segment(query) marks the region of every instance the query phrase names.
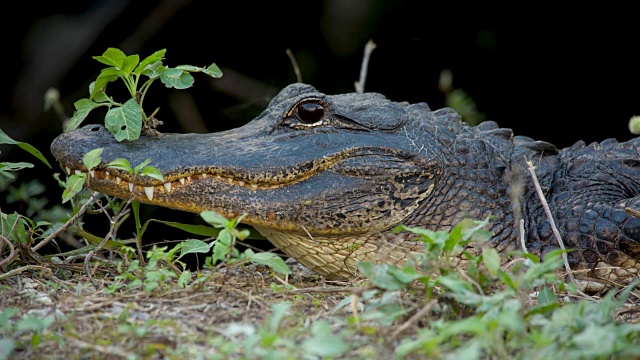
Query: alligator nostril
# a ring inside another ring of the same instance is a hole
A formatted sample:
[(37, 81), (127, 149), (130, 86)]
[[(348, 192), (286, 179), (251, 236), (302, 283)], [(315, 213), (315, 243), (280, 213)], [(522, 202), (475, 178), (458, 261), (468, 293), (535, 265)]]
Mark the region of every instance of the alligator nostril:
[(92, 131), (99, 131), (100, 129), (100, 127), (96, 126), (97, 127), (93, 127), (89, 130)]

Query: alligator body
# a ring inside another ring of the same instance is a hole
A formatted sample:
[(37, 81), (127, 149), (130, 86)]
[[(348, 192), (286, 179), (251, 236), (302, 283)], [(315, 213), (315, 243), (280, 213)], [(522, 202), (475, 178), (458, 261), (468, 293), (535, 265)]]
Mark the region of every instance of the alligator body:
[[(228, 217), (246, 214), (242, 222), (251, 225), (284, 252), (322, 275), (345, 278), (355, 275), (357, 260), (402, 264), (411, 253), (423, 249), (410, 233), (390, 231), (399, 224), (446, 231), (465, 218), (483, 219), (492, 214), (489, 230), (495, 235), (489, 244), (501, 251), (520, 248), (519, 223), (523, 220), (526, 250), (541, 256), (559, 246), (527, 169), (530, 160), (566, 247), (574, 250), (569, 255), (571, 265), (613, 282), (629, 282), (640, 271), (640, 220), (624, 209), (640, 209), (640, 138), (622, 143), (612, 139), (588, 145), (581, 142), (561, 150), (550, 144), (519, 136), (491, 121), (468, 127), (452, 109), (431, 110), (426, 103), (394, 102), (377, 93), (326, 95), (306, 84), (292, 84), (282, 90), (259, 117), (239, 128), (211, 134), (165, 134), (159, 138), (144, 136), (135, 141), (118, 143), (102, 125), (91, 125), (60, 135), (51, 145), (52, 152), (66, 172), (88, 171), (82, 164), (82, 156), (94, 148), (103, 147), (102, 162), (92, 173), (88, 187), (110, 195), (191, 212), (214, 210)], [(125, 158), (134, 166), (148, 159), (164, 174), (164, 183), (142, 175), (134, 180), (127, 172), (106, 169), (104, 164), (117, 158)]]

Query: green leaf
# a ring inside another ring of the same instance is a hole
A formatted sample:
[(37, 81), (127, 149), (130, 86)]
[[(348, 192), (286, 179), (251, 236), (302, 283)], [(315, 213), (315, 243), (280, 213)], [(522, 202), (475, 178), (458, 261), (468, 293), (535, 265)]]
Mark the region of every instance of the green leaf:
[(65, 189), (62, 195), (62, 202), (63, 204), (70, 200), (74, 195), (81, 191), (86, 180), (86, 175), (82, 174), (78, 175), (75, 174), (68, 177), (65, 185)]
[(117, 141), (128, 140), (136, 140), (140, 135), (142, 124), (142, 113), (140, 107), (134, 98), (130, 98), (123, 106), (110, 109), (105, 116), (105, 127), (113, 134)]
[(13, 339), (7, 338), (4, 338), (0, 339), (0, 359), (9, 359), (11, 354), (13, 353), (16, 347), (16, 341)]
[(288, 267), (285, 262), (281, 257), (276, 254), (269, 252), (258, 252), (260, 253), (255, 253), (250, 256), (249, 260), (256, 263), (268, 266), (276, 272), (284, 274), (290, 274), (291, 271)]
[(180, 287), (184, 288), (191, 282), (192, 276), (191, 272), (188, 270), (184, 270), (180, 275), (177, 281), (177, 285)]
[(122, 69), (123, 76), (127, 76), (135, 69), (139, 62), (139, 55), (135, 54), (137, 55), (130, 55), (125, 58)]
[(134, 174), (136, 174), (136, 175), (140, 173), (140, 170), (147, 166), (151, 161), (150, 159), (146, 159), (146, 160), (134, 167), (136, 168), (132, 169), (134, 170)]
[(406, 287), (406, 284), (393, 275), (393, 268), (397, 269), (395, 266), (387, 264), (373, 264), (368, 262), (360, 261), (357, 265), (358, 270), (366, 277), (370, 280), (372, 284), (379, 288), (391, 291), (402, 289)]
[(147, 166), (142, 169), (141, 174), (142, 175), (148, 176), (152, 178), (156, 179), (160, 181), (164, 181), (164, 177), (160, 171), (156, 168), (152, 166)]
[(500, 257), (498, 253), (495, 248), (483, 247), (482, 251), (483, 257), (483, 262), (487, 269), (490, 275), (495, 278), (497, 275), (500, 268)]
[(190, 72), (201, 72), (215, 78), (219, 78), (222, 76), (222, 72), (214, 62), (213, 64), (206, 68), (193, 66), (191, 65), (184, 65), (176, 66), (175, 69), (178, 69)]
[(107, 68), (102, 70), (100, 74), (97, 78), (94, 85), (93, 89), (90, 94), (90, 100), (94, 99), (100, 91), (104, 91), (108, 83), (114, 81), (118, 79), (121, 72), (120, 70), (113, 68)]
[(119, 158), (112, 161), (105, 165), (109, 168), (113, 168), (124, 171), (128, 172), (131, 176), (134, 173), (128, 160), (127, 160), (123, 158)]
[(229, 225), (229, 220), (227, 219), (223, 216), (214, 211), (205, 211), (200, 213), (200, 215), (204, 221), (213, 226), (216, 227), (220, 228), (221, 227), (226, 227), (228, 223)]
[(70, 120), (65, 130), (63, 131), (67, 132), (76, 129), (85, 119), (88, 116), (89, 112), (100, 105), (88, 99), (80, 99), (74, 103), (75, 108), (76, 110)]
[(223, 73), (215, 63), (213, 63), (206, 69), (205, 73), (215, 78), (219, 78), (222, 77)]
[(209, 244), (201, 240), (194, 239), (190, 239), (181, 242), (179, 246), (180, 246), (180, 255), (178, 259), (188, 254), (195, 253), (207, 253), (210, 251), (211, 247)]
[(308, 354), (317, 356), (321, 358), (332, 358), (340, 356), (349, 350), (349, 346), (340, 336), (332, 334), (329, 324), (325, 321), (321, 320), (313, 323), (311, 329), (313, 336), (303, 341), (302, 347)]
[(0, 144), (9, 144), (16, 145), (22, 149), (28, 152), (40, 160), (44, 163), (50, 168), (52, 168), (48, 161), (46, 159), (41, 152), (31, 145), (27, 143), (16, 141), (9, 137), (5, 132), (0, 129)]
[(158, 78), (166, 69), (166, 67), (162, 65), (162, 61), (158, 61), (156, 62), (151, 64), (145, 67), (143, 71), (142, 70), (142, 75), (145, 75), (152, 79)]
[(160, 74), (160, 78), (167, 88), (184, 89), (188, 88), (192, 86), (194, 82), (194, 78), (189, 73), (179, 69), (174, 68), (170, 69), (167, 69)]
[(100, 56), (93, 56), (93, 60), (94, 59), (106, 65), (115, 67), (119, 69), (122, 69), (124, 63), (127, 56), (120, 50), (116, 48), (109, 48)]
[(9, 172), (10, 171), (18, 171), (25, 168), (32, 168), (35, 166), (31, 163), (23, 162), (0, 162), (0, 176), (4, 176), (10, 179), (14, 179), (15, 177), (14, 175)]
[(103, 153), (103, 148), (97, 148), (90, 151), (86, 154), (83, 157), (83, 163), (87, 169), (88, 170), (90, 170), (99, 165), (101, 161), (101, 157), (99, 156)]
[(543, 305), (558, 304), (558, 300), (556, 295), (554, 291), (550, 288), (545, 286), (539, 293), (538, 299), (538, 303), (539, 305)]
[(172, 227), (177, 228), (192, 234), (210, 237), (214, 237), (217, 236), (220, 230), (207, 225), (198, 225), (186, 224), (175, 222), (164, 221), (155, 219), (151, 219), (148, 221), (153, 221), (161, 223)]
[[(104, 102), (110, 103), (111, 99), (107, 96), (105, 92), (106, 88), (106, 85), (100, 89), (96, 91), (93, 97), (93, 101), (97, 102), (98, 103), (106, 103)], [(96, 81), (93, 81), (89, 86), (89, 93), (90, 95), (95, 92), (94, 91), (96, 83)]]
[(136, 75), (140, 75), (147, 66), (151, 64), (157, 63), (161, 64), (161, 60), (163, 60), (166, 52), (166, 48), (161, 50), (157, 51), (151, 55), (142, 60), (138, 66), (136, 67), (134, 71)]

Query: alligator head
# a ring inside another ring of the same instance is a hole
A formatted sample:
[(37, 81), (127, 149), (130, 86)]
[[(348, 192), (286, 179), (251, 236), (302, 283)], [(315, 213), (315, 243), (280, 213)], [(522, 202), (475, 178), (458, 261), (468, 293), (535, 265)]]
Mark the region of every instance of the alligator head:
[[(204, 134), (165, 134), (160, 137), (141, 136), (138, 140), (119, 142), (101, 125), (90, 125), (61, 135), (52, 142), (51, 151), (67, 173), (87, 170), (82, 163), (83, 155), (96, 148), (103, 148), (102, 163), (91, 171), (87, 187), (119, 198), (131, 198), (146, 203), (192, 212), (213, 210), (229, 218), (244, 214), (243, 222), (252, 226), (283, 251), (321, 274), (348, 278), (354, 274), (356, 261), (365, 260), (377, 262), (400, 263), (421, 246), (404, 235), (393, 234), (391, 230), (399, 224), (445, 228), (470, 215), (487, 215), (465, 202), (450, 201), (447, 209), (436, 206), (445, 199), (432, 203), (430, 222), (420, 221), (425, 201), (438, 185), (438, 176), (443, 170), (442, 160), (454, 145), (452, 133), (459, 125), (459, 116), (449, 109), (432, 112), (425, 103), (413, 104), (393, 102), (377, 93), (325, 95), (308, 85), (294, 84), (283, 89), (257, 118), (242, 127), (223, 132)], [(106, 168), (105, 164), (117, 158), (125, 158), (134, 166), (148, 159), (164, 176), (164, 183), (143, 175), (133, 179), (127, 172)], [(440, 178), (440, 187), (449, 188), (452, 183)], [(461, 194), (477, 186), (476, 182), (471, 186), (461, 187)], [(496, 202), (486, 197), (482, 204)]]

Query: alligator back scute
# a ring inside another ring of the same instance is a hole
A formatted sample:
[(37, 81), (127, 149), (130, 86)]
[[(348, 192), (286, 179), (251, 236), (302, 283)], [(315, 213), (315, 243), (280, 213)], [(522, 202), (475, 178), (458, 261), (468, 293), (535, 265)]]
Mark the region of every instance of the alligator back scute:
[[(547, 199), (548, 203), (566, 247), (574, 250), (569, 254), (572, 262), (581, 266), (586, 271), (580, 275), (602, 278), (615, 282), (627, 282), (632, 278), (637, 277), (640, 270), (640, 219), (633, 215), (627, 208), (640, 212), (640, 138), (621, 143), (614, 139), (608, 139), (602, 142), (587, 144), (580, 142), (560, 151), (560, 163), (554, 172)], [(531, 226), (537, 233), (532, 236), (551, 246), (556, 241), (551, 232), (548, 221), (541, 211), (534, 212)]]

